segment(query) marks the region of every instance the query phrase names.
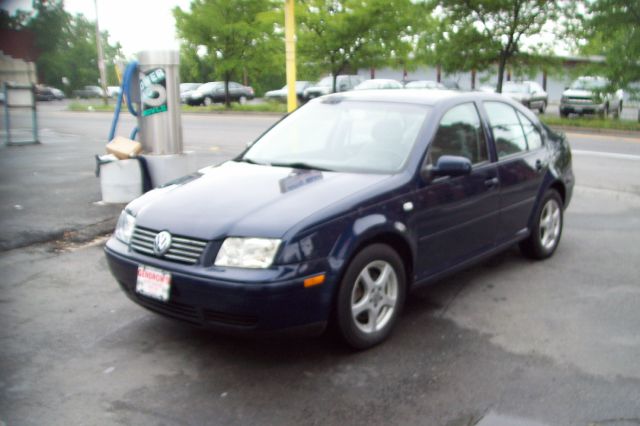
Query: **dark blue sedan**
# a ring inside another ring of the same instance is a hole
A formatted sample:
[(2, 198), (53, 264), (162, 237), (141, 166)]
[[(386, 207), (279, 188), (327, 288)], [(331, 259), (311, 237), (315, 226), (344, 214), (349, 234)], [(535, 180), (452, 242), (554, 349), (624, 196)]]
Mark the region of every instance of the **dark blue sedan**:
[(155, 312), (201, 326), (234, 332), (321, 331), (333, 320), (345, 342), (356, 348), (367, 348), (384, 340), (392, 331), (410, 289), (437, 280), (518, 243), (525, 255), (541, 260), (552, 255), (560, 242), (564, 211), (571, 198), (574, 181), (569, 144), (564, 136), (548, 129), (529, 110), (504, 97), (494, 94), (408, 90), (400, 91), (362, 91), (329, 95), (313, 100), (276, 124), (237, 158), (148, 193), (127, 205), (105, 250), (109, 266), (124, 292), (136, 303)]

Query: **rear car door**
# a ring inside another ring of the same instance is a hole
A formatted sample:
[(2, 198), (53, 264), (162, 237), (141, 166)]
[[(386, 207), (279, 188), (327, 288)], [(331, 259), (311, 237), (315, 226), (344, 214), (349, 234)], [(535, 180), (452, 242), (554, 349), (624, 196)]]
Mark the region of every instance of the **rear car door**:
[(417, 205), (414, 226), (418, 241), (418, 258), (416, 270), (419, 279), (428, 278), (493, 248), (499, 209), (499, 184), (496, 164), (490, 161), (486, 135), (480, 120), (476, 104), (472, 102), (466, 102), (453, 107), (442, 115), (437, 132), (428, 149), (426, 163), (434, 166), (441, 155), (463, 156), (470, 159), (473, 166), (470, 175), (452, 177), (448, 176), (435, 178), (429, 182), (421, 183), (415, 198)]
[(483, 103), (496, 151), (498, 161), (497, 165), (500, 182), (500, 212), (497, 233), (497, 244), (504, 243), (526, 235), (528, 223), (541, 184), (548, 166), (548, 157), (543, 145), (542, 134), (536, 125), (522, 113), (509, 104), (498, 101), (485, 101)]

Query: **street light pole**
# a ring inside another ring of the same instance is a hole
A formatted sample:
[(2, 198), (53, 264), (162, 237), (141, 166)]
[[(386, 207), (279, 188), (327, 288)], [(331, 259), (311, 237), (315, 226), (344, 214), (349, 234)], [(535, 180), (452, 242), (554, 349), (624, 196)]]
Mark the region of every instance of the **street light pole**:
[(295, 38), (295, 25), (294, 0), (285, 0), (285, 42), (286, 64), (287, 94), (287, 108), (288, 112), (294, 111), (297, 107), (296, 80)]
[(100, 82), (103, 93), (103, 99), (104, 105), (108, 105), (107, 96), (107, 91), (105, 66), (99, 26), (98, 19), (98, 11), (97, 0), (94, 0), (95, 11), (96, 15), (95, 24), (96, 36), (96, 40), (98, 59), (98, 65), (100, 78)]

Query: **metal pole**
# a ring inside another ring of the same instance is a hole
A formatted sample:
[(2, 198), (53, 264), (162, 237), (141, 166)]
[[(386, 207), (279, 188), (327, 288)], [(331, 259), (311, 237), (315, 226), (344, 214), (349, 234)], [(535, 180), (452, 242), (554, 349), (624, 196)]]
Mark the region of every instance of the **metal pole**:
[(285, 0), (285, 43), (286, 61), (287, 95), (287, 108), (288, 112), (294, 111), (297, 107), (296, 80), (295, 38), (295, 25), (294, 0)]
[(37, 109), (36, 105), (37, 101), (36, 95), (35, 84), (31, 84), (32, 107), (32, 121), (33, 135), (33, 139), (34, 143), (39, 143), (39, 132), (37, 120)]
[(6, 144), (9, 145), (11, 144), (10, 121), (9, 106), (8, 83), (4, 81), (3, 85), (4, 101), (4, 114), (6, 134)]
[(100, 80), (103, 93), (103, 97), (104, 105), (108, 104), (107, 98), (106, 83), (106, 76), (104, 58), (102, 46), (101, 42), (101, 38), (98, 20), (98, 11), (97, 0), (94, 0), (94, 3), (96, 15), (95, 25), (96, 35), (96, 41), (98, 57), (98, 65), (100, 76)]

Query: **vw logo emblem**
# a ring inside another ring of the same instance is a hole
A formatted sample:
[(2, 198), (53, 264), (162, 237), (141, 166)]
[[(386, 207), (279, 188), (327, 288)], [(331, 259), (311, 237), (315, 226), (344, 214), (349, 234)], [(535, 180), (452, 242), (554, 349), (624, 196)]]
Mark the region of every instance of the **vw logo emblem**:
[(155, 236), (154, 245), (154, 253), (158, 256), (162, 256), (167, 252), (170, 247), (172, 242), (172, 238), (171, 234), (167, 231), (161, 231)]

